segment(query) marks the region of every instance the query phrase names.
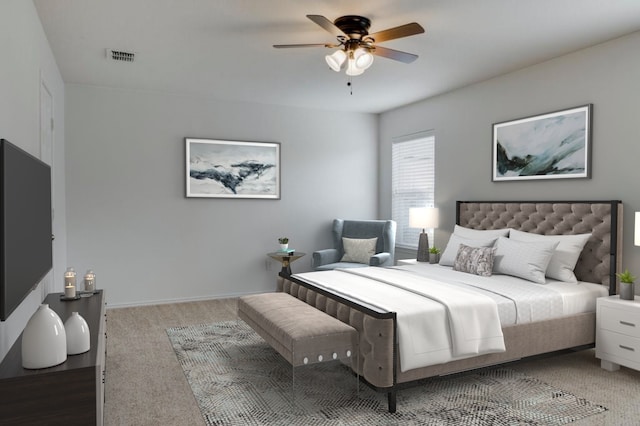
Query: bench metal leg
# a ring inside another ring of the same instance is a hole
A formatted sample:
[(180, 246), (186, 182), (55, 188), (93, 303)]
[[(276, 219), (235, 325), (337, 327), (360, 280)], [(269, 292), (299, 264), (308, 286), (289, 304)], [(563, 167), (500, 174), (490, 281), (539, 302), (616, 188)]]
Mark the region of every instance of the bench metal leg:
[[(356, 392), (358, 399), (359, 397), (360, 378), (359, 371), (359, 350), (356, 349), (355, 353), (356, 371)], [(291, 388), (291, 402), (294, 407), (295, 405), (295, 373), (296, 367), (292, 365), (292, 371), (291, 375), (292, 379)], [(351, 364), (351, 369), (353, 369), (354, 355), (352, 351), (348, 356)], [(305, 366), (309, 363), (306, 357), (304, 361)], [(295, 353), (296, 352), (292, 351), (293, 355), (293, 359), (295, 359)], [(333, 360), (337, 359), (337, 355), (334, 354)], [(322, 358), (318, 358), (318, 362), (322, 362)], [(395, 398), (394, 400), (394, 408), (395, 406)]]
[(387, 394), (388, 396), (388, 409), (389, 413), (395, 413), (396, 411), (396, 392), (397, 391), (393, 390)]
[(291, 397), (292, 405), (295, 406), (295, 368), (292, 364), (292, 385), (291, 387), (292, 393)]
[(359, 382), (360, 384), (359, 375), (359, 348), (356, 348), (356, 384), (357, 398), (359, 398)]

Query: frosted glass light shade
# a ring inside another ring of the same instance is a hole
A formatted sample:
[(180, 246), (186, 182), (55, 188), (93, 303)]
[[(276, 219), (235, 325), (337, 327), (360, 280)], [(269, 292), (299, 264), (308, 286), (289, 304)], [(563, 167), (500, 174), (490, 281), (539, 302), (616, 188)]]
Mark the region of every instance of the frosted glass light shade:
[(343, 64), (346, 59), (346, 53), (342, 50), (336, 50), (333, 54), (325, 56), (325, 60), (331, 69), (337, 72), (339, 72)]
[(354, 76), (361, 75), (364, 71), (364, 69), (359, 68), (356, 64), (356, 60), (354, 59), (349, 58), (347, 67), (346, 74), (350, 76)]
[(50, 367), (60, 364), (66, 361), (67, 357), (66, 334), (64, 326), (59, 316), (46, 304), (41, 304), (29, 320), (23, 332), (22, 341), (22, 364), (25, 369), (38, 369)]
[(439, 216), (438, 209), (434, 207), (423, 207), (421, 208), (410, 208), (409, 215), (409, 226), (413, 228), (434, 228), (438, 227), (439, 220)]
[(85, 319), (76, 312), (72, 312), (72, 315), (65, 321), (64, 326), (67, 334), (66, 347), (67, 354), (70, 355), (80, 354), (89, 351), (90, 347), (90, 333), (88, 325)]
[(373, 55), (365, 49), (360, 48), (355, 51), (354, 56), (356, 64), (355, 65), (360, 69), (364, 71), (369, 68), (372, 64), (374, 59)]

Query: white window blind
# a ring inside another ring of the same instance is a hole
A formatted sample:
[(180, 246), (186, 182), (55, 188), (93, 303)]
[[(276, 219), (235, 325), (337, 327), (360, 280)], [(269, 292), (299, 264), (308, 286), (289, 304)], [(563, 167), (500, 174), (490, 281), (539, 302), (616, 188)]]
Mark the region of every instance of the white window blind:
[[(409, 208), (434, 206), (435, 178), (435, 137), (433, 131), (427, 131), (395, 138), (392, 142), (392, 219), (397, 222), (396, 246), (417, 250), (419, 235), (422, 230), (409, 227)], [(429, 240), (434, 242), (433, 229), (428, 229)]]

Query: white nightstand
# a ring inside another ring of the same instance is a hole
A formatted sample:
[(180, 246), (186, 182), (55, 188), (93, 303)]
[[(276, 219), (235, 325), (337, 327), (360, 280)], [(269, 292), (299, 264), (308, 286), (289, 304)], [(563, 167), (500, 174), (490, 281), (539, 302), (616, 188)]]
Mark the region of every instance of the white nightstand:
[(597, 299), (596, 326), (596, 357), (601, 359), (601, 368), (610, 371), (619, 370), (620, 364), (640, 371), (640, 299), (637, 295), (635, 301), (622, 300), (616, 295)]

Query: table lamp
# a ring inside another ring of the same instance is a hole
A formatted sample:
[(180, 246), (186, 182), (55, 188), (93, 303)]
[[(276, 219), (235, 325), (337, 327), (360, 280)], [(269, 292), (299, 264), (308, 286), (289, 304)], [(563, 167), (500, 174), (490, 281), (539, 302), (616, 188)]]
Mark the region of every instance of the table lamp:
[(409, 213), (409, 226), (413, 228), (423, 228), (419, 238), (417, 254), (417, 261), (422, 262), (429, 262), (429, 247), (428, 236), (425, 231), (426, 228), (436, 228), (438, 225), (438, 221), (439, 217), (437, 208), (433, 207), (423, 207), (419, 208), (410, 208)]

